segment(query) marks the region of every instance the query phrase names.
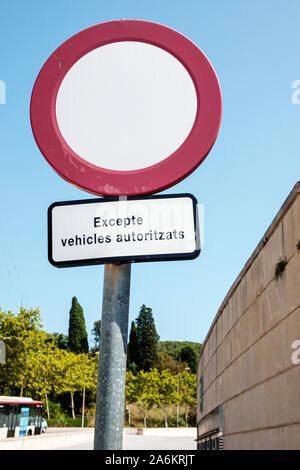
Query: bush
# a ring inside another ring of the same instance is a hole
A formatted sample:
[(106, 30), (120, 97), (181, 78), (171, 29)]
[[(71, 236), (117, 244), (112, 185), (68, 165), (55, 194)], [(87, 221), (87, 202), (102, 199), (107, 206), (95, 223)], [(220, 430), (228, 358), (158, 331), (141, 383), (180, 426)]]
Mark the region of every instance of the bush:
[[(47, 423), (49, 427), (81, 427), (82, 421), (81, 415), (79, 418), (79, 416), (74, 419), (70, 417), (66, 416), (58, 416), (60, 417), (50, 419)], [(85, 416), (84, 421), (84, 427), (88, 427), (88, 420)]]
[(58, 402), (54, 402), (49, 400), (48, 404), (49, 406), (49, 411), (51, 419), (55, 419), (57, 418), (64, 417), (65, 415), (65, 413), (60, 403)]
[[(147, 412), (147, 427), (151, 428), (152, 427), (165, 427), (164, 414), (162, 408), (158, 407), (154, 407)], [(136, 428), (144, 428), (143, 411), (142, 404), (138, 402), (131, 405), (131, 421), (130, 426)], [(169, 405), (166, 407), (167, 411), (168, 427), (176, 427), (176, 407), (172, 405)], [(192, 409), (189, 409), (188, 422), (188, 426), (196, 426), (196, 410)], [(185, 427), (185, 407), (180, 407), (179, 412), (179, 419), (178, 423), (180, 427)], [(128, 428), (128, 410), (126, 410), (125, 415), (124, 426)]]

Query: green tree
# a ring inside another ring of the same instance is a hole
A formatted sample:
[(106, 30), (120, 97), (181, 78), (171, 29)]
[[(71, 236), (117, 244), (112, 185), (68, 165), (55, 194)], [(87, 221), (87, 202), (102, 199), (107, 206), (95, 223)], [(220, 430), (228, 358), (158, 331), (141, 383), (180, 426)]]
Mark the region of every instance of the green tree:
[(11, 312), (5, 313), (0, 310), (0, 340), (5, 340), (7, 355), (6, 364), (1, 365), (0, 382), (0, 395), (29, 395), (33, 398), (41, 397), (45, 402), (48, 418), (50, 418), (48, 400), (49, 394), (52, 398), (66, 392), (70, 392), (71, 398), (72, 417), (75, 417), (74, 406), (74, 393), (81, 391), (83, 396), (82, 415), (84, 411), (85, 390), (96, 391), (98, 357), (91, 357), (87, 354), (77, 354), (60, 348), (58, 338), (64, 339), (63, 335), (49, 334), (42, 330), (39, 310), (28, 310), (21, 308), (19, 313), (15, 315)]
[(127, 349), (127, 369), (133, 373), (134, 375), (137, 371), (137, 365), (139, 362), (139, 349), (138, 332), (136, 326), (134, 322), (131, 323), (131, 328), (129, 337), (129, 341)]
[(178, 359), (178, 355), (179, 351), (182, 347), (187, 345), (191, 346), (194, 350), (196, 354), (197, 357), (199, 357), (201, 350), (201, 346), (203, 346), (199, 343), (184, 341), (159, 341), (158, 346), (158, 352), (160, 353), (164, 352), (172, 356), (176, 359)]
[(139, 398), (138, 379), (131, 371), (127, 371), (126, 374), (125, 400), (125, 405), (128, 412), (128, 425), (130, 428), (131, 418), (131, 404), (136, 402)]
[(69, 339), (68, 336), (61, 333), (56, 333), (56, 332), (51, 335), (49, 335), (49, 338), (51, 341), (54, 340), (55, 345), (60, 349), (68, 350)]
[(12, 385), (20, 389), (19, 395), (21, 397), (27, 394), (31, 388), (33, 376), (35, 373), (35, 366), (36, 362), (35, 359), (37, 354), (40, 349), (40, 336), (38, 341), (37, 338), (37, 333), (30, 331), (27, 335), (22, 338), (22, 349), (18, 347), (18, 360), (14, 362), (15, 366), (20, 365), (17, 368), (18, 372), (15, 376), (12, 381)]
[[(80, 391), (83, 387), (83, 374), (84, 376), (82, 365), (84, 361), (82, 357), (85, 354), (77, 354), (73, 352), (68, 352), (60, 358), (62, 359), (60, 366), (60, 379), (57, 392), (58, 394), (65, 393), (70, 393), (71, 405), (71, 410), (72, 418), (75, 419), (75, 415), (74, 396), (75, 392)], [(62, 349), (60, 353), (65, 353)]]
[(152, 369), (146, 373), (142, 369), (137, 375), (137, 395), (139, 400), (142, 404), (144, 417), (144, 427), (147, 428), (147, 411), (151, 409), (154, 405), (159, 406), (160, 402), (160, 397), (158, 391), (158, 387), (159, 375), (157, 369)]
[(171, 374), (169, 370), (163, 370), (159, 376), (159, 380), (157, 382), (158, 391), (160, 404), (162, 406), (164, 413), (165, 427), (168, 427), (166, 407), (168, 405), (177, 405), (178, 400), (177, 393), (177, 385), (175, 377)]
[(139, 370), (149, 371), (150, 369), (155, 368), (158, 362), (157, 344), (159, 340), (159, 337), (157, 333), (151, 308), (148, 308), (144, 305), (141, 306), (140, 312), (136, 320), (137, 331), (138, 337), (138, 345), (137, 352), (138, 350), (137, 365)]
[(184, 369), (187, 365), (186, 363), (182, 363), (178, 361), (172, 356), (164, 352), (163, 352), (159, 354), (159, 360), (158, 369), (160, 373), (164, 370), (168, 369), (172, 375), (176, 375)]
[(35, 356), (32, 370), (30, 374), (30, 386), (34, 389), (36, 394), (44, 400), (45, 398), (46, 410), (48, 419), (50, 419), (49, 403), (48, 398), (50, 392), (55, 392), (59, 391), (61, 376), (61, 359), (68, 354), (65, 350), (61, 350), (56, 346), (54, 341), (52, 342), (46, 341), (44, 347), (39, 350)]
[(179, 361), (183, 363), (187, 363), (189, 367), (192, 374), (196, 374), (197, 362), (197, 357), (194, 349), (189, 345), (185, 345), (179, 350), (178, 357)]
[(82, 390), (82, 405), (81, 409), (82, 415), (82, 428), (84, 425), (85, 401), (86, 390), (91, 390), (96, 391), (97, 385), (98, 360), (98, 354), (95, 350), (94, 352), (88, 354), (82, 355), (81, 368), (82, 366), (82, 384), (81, 382)]
[(0, 383), (0, 394), (18, 394), (22, 396), (25, 390), (29, 387), (30, 381), (30, 374), (33, 369), (33, 363), (34, 357), (38, 350), (42, 348), (45, 341), (46, 335), (41, 329), (41, 323), (40, 314), (38, 309), (31, 309), (27, 310), (21, 307), (20, 311), (16, 315), (9, 311), (7, 313), (0, 311), (0, 341), (5, 337), (7, 363), (1, 366)]
[(100, 347), (100, 340), (101, 324), (101, 320), (99, 320), (94, 322), (94, 326), (92, 330), (92, 334), (94, 337), (94, 341), (95, 345), (93, 349), (92, 347), (92, 351), (95, 352), (99, 351)]
[[(95, 390), (96, 388), (98, 364), (98, 359), (97, 355), (80, 354), (76, 354), (72, 352), (68, 352), (62, 359), (61, 364), (60, 380), (57, 393), (70, 393), (72, 418), (75, 419), (74, 393), (83, 391), (82, 404), (82, 414), (84, 413), (85, 401), (85, 390)], [(62, 349), (60, 353), (65, 353)]]
[(196, 408), (197, 398), (197, 393), (196, 374), (193, 374), (188, 371), (184, 371), (178, 378), (179, 392), (179, 403), (185, 406), (185, 421), (187, 427), (188, 425), (188, 412), (190, 408)]
[(78, 302), (76, 297), (72, 297), (72, 305), (70, 310), (68, 335), (69, 339), (69, 350), (75, 353), (75, 354), (86, 353), (88, 352), (88, 343), (84, 317), (83, 310)]

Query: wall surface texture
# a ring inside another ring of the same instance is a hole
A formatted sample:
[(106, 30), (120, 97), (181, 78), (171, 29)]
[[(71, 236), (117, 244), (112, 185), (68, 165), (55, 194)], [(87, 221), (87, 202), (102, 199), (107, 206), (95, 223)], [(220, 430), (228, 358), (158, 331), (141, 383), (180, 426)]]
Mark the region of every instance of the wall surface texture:
[(300, 449), (300, 242), (300, 182), (298, 182), (286, 200), (259, 244), (229, 291), (221, 306), (205, 339), (198, 363), (198, 408), (197, 412), (198, 438), (202, 436), (202, 440), (214, 432), (222, 436), (224, 449)]

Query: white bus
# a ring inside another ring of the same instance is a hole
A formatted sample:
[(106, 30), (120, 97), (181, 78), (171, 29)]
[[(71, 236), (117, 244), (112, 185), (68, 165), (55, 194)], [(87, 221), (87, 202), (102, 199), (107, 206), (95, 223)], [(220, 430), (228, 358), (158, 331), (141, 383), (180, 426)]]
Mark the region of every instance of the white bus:
[(31, 398), (16, 397), (0, 396), (0, 439), (3, 439), (7, 437), (20, 437), (41, 434), (42, 430), (42, 424), (43, 402), (34, 400)]

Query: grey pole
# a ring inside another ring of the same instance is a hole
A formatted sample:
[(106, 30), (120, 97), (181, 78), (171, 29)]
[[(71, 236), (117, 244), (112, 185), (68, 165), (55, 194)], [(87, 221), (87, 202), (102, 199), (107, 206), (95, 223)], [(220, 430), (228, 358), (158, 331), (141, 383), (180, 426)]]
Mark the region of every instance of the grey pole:
[(110, 264), (105, 265), (103, 295), (102, 317), (101, 321), (100, 340), (99, 368), (97, 394), (94, 445), (94, 450), (121, 450), (123, 437), (124, 404), (126, 372), (126, 362), (130, 285), (131, 263), (121, 264), (122, 265)]

